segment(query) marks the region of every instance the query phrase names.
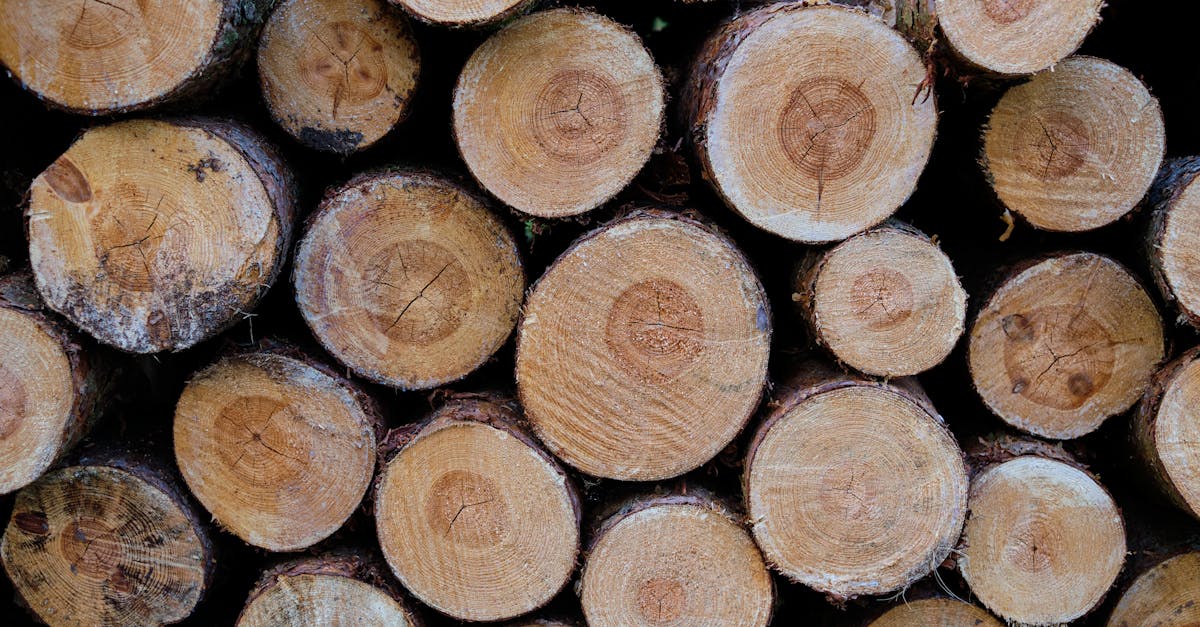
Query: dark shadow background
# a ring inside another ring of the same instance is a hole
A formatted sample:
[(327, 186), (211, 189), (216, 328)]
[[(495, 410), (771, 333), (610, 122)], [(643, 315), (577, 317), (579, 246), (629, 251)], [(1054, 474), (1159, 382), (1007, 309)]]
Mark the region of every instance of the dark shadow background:
[[(1110, 254), (1149, 279), (1139, 249), (1144, 219), (1138, 214), (1092, 233), (1076, 235), (1045, 234), (1020, 225), (1010, 240), (1000, 243), (1002, 213), (976, 165), (981, 124), (1001, 93), (994, 87), (977, 82), (966, 86), (945, 76), (938, 82), (940, 129), (933, 156), (912, 199), (897, 215), (938, 238), (954, 261), (975, 304), (982, 300), (981, 281), (1006, 262), (1050, 250), (1085, 249)], [(465, 59), (488, 33), (443, 30), (415, 24), (423, 61), (422, 76), (409, 119), (392, 135), (368, 151), (345, 160), (304, 149), (272, 123), (260, 98), (253, 64), (208, 102), (187, 103), (178, 112), (225, 116), (251, 124), (278, 144), (302, 181), (301, 216), (309, 214), (327, 188), (366, 168), (390, 164), (417, 164), (466, 175), (450, 133), (450, 92)], [(671, 123), (658, 153), (636, 181), (611, 204), (580, 221), (525, 223), (511, 212), (504, 215), (522, 243), (531, 280), (573, 239), (626, 203), (670, 199), (701, 210), (731, 233), (757, 266), (775, 305), (774, 369), (805, 342), (791, 308), (786, 272), (805, 249), (752, 228), (726, 209), (698, 177), (687, 147), (675, 152), (682, 134), (672, 111)], [(1166, 117), (1169, 156), (1200, 154), (1200, 69), (1192, 55), (1200, 4), (1188, 2), (1143, 3), (1136, 0), (1113, 0), (1080, 52), (1108, 58), (1133, 70), (1160, 100)], [(92, 435), (97, 441), (153, 441), (168, 453), (173, 406), (187, 377), (232, 345), (248, 345), (268, 334), (320, 353), (294, 307), (289, 281), (281, 280), (269, 293), (254, 315), (220, 337), (185, 352), (151, 357), (120, 356), (125, 376), (107, 417)], [(1131, 556), (1118, 587), (1150, 563), (1186, 546), (1200, 547), (1200, 523), (1171, 508), (1139, 474), (1127, 442), (1127, 416), (1117, 416), (1096, 432), (1067, 445), (1088, 462), (1114, 495), (1126, 516)], [(0, 104), (5, 114), (0, 130), (0, 254), (18, 268), (26, 259), (21, 206), (30, 181), (67, 148), (81, 130), (99, 122), (50, 111), (10, 81), (0, 79)], [(720, 20), (737, 10), (737, 1), (687, 5), (669, 0), (598, 0), (590, 5), (637, 30), (661, 65), (675, 95), (698, 44)], [(197, 625), (232, 624), (257, 574), (276, 557), (248, 547), (229, 534), (217, 533), (221, 552), (216, 583), (188, 623)], [(963, 343), (944, 364), (919, 378), (963, 444), (1003, 426), (981, 404), (967, 380)], [(840, 624), (856, 621), (881, 605), (871, 599), (837, 611), (815, 592), (777, 578), (780, 601), (775, 624)], [(738, 466), (745, 444), (745, 435), (715, 460), (684, 479), (709, 485), (736, 498)], [(369, 386), (385, 404), (391, 426), (417, 420), (432, 407), (430, 394), (405, 393)], [(454, 389), (511, 386), (512, 342), (489, 363)], [(364, 508), (324, 546), (375, 544), (372, 519)], [(14, 625), (29, 619), (14, 601), (10, 582), (0, 575), (0, 623)], [(585, 515), (625, 485), (593, 480), (585, 483)], [(579, 616), (578, 602), (569, 586), (550, 606), (558, 614)], [(1198, 343), (1195, 331), (1174, 328), (1170, 334), (1173, 355)], [(965, 598), (968, 594), (954, 570), (940, 569), (941, 580)], [(1102, 624), (1116, 598), (1114, 594), (1082, 624)], [(455, 624), (425, 607), (420, 610), (430, 625)], [(0, 519), (8, 519), (14, 496), (0, 496)]]

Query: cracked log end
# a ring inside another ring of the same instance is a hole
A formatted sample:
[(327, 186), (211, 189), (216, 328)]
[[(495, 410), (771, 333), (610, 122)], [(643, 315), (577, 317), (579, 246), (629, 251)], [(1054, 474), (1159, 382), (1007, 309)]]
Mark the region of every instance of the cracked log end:
[(575, 8), (539, 12), (514, 22), (483, 43), (468, 60), (455, 89), (453, 104), (454, 131), (460, 152), (475, 178), (490, 192), (517, 210), (540, 217), (559, 217), (580, 214), (601, 205), (626, 186), (647, 161), (659, 137), (665, 104), (663, 79), (651, 56), (635, 33), (605, 17)]
[(1165, 492), (1174, 502), (1200, 519), (1200, 348), (1193, 348), (1163, 368), (1155, 377), (1153, 384), (1142, 399), (1134, 415), (1133, 430), (1138, 451)]
[(375, 513), (380, 546), (395, 575), (416, 597), (439, 611), (461, 620), (492, 621), (513, 618), (543, 606), (564, 587), (573, 571), (579, 548), (579, 504), (571, 484), (552, 458), (515, 427), (516, 415), (504, 405), (484, 399), (456, 399), (441, 407), (383, 469), (376, 488)]
[(764, 291), (748, 262), (729, 240), (698, 222), (665, 212), (641, 212), (602, 227), (577, 240), (540, 279), (529, 296), (518, 333), (516, 381), (527, 415), (541, 439), (564, 461), (591, 475), (624, 480), (656, 480), (676, 476), (700, 466), (721, 451), (744, 426), (757, 405), (765, 382), (770, 338), (770, 315)]
[(402, 14), (381, 0), (289, 0), (273, 12), (263, 32), (258, 51), (259, 76), (266, 103), (275, 121), (294, 137), (312, 148), (346, 154), (370, 147), (405, 118), (419, 75), (418, 47)]
[(392, 172), (362, 175), (328, 196), (317, 212), (297, 253), (295, 276), (296, 299), (305, 320), (323, 346), (340, 361), (371, 381), (404, 389), (425, 389), (463, 378), (489, 358), (508, 338), (517, 322), (526, 278), (513, 237), (480, 198), (450, 180), (420, 172)]
[(1091, 253), (1058, 254), (1031, 264), (1010, 275), (990, 297), (976, 319), (970, 336), (969, 365), (975, 387), (992, 412), (1023, 431), (1051, 439), (1071, 439), (1094, 431), (1108, 417), (1127, 411), (1141, 396), (1164, 356), (1164, 330), (1159, 313), (1143, 287), (1129, 271), (1109, 258)]
[(420, 624), (398, 591), (387, 582), (387, 576), (373, 560), (353, 555), (332, 554), (306, 558), (282, 564), (265, 572), (253, 590), (237, 622), (237, 627), (271, 627), (279, 625), (384, 625), (400, 627), (415, 627)]
[(986, 606), (1009, 623), (1044, 625), (1066, 623), (1080, 617), (1096, 607), (1117, 577), (1125, 558), (1126, 545), (1123, 521), (1111, 496), (1093, 477), (1075, 466), (1041, 457), (1026, 455), (987, 468), (973, 479), (959, 567), (973, 594)]
[(298, 551), (328, 537), (347, 520), (362, 500), (375, 469), (376, 419), (362, 403), (355, 388), (304, 360), (271, 353), (254, 353), (225, 359), (197, 374), (186, 386), (175, 411), (174, 436), (176, 460), (189, 488), (222, 526), (252, 545), (273, 551)]
[[(234, 56), (226, 39), (231, 32), (252, 27), (262, 16), (249, 11), (250, 24), (232, 24), (245, 18), (233, 0), (163, 0), (152, 2), (129, 0), (82, 0), (78, 2), (45, 2), (41, 0), (14, 0), (0, 4), (0, 60), (25, 87), (56, 106), (79, 113), (97, 115), (141, 109), (192, 93), (212, 75), (232, 69)], [(244, 42), (234, 38), (233, 48), (244, 48)]]
[(292, 210), (290, 181), (283, 165), (252, 132), (231, 124), (200, 120), (136, 120), (90, 129), (32, 183), (28, 213), (30, 258), (40, 292), (48, 305), (100, 341), (128, 352), (145, 353), (183, 350), (226, 329), (251, 310), (276, 276), (290, 237)]
[(644, 497), (622, 508), (620, 512), (602, 522), (587, 557), (581, 577), (580, 596), (588, 624), (598, 627), (633, 625), (719, 625), (745, 627), (766, 626), (771, 618), (774, 599), (773, 582), (758, 548), (739, 522), (705, 497)]
[(962, 452), (913, 380), (901, 380), (902, 387), (852, 378), (806, 365), (782, 389), (751, 444), (745, 467), (744, 490), (755, 536), (769, 563), (786, 576), (839, 600), (900, 590), (925, 576), (944, 561), (959, 538), (966, 512), (968, 478)]
[(1087, 34), (1099, 20), (1103, 0), (936, 0), (936, 12), (944, 38), (953, 52), (972, 65), (987, 71), (1005, 75), (1029, 74), (1050, 68), (1077, 49)]
[(1028, 82), (1009, 89), (993, 111), (984, 138), (985, 164), (997, 195), (1004, 204), (1038, 228), (1054, 231), (1084, 231), (1107, 225), (1128, 213), (1142, 198), (1154, 180), (1166, 150), (1164, 123), (1158, 102), (1131, 72), (1113, 63), (1093, 57), (1079, 56), (1066, 59), (1052, 70), (1039, 73)]
[(437, 25), (453, 27), (480, 27), (495, 24), (512, 17), (533, 4), (534, 0), (389, 0), (400, 6), (421, 21)]
[(1108, 621), (1108, 627), (1133, 627), (1141, 625), (1156, 625), (1164, 627), (1183, 627), (1200, 624), (1200, 552), (1190, 552), (1169, 559), (1148, 570), (1137, 578), (1121, 598)]
[(934, 99), (926, 84), (926, 68), (916, 50), (900, 35), (878, 19), (842, 6), (777, 5), (750, 12), (725, 25), (704, 44), (683, 98), (699, 159), (708, 179), (729, 206), (758, 227), (793, 240), (812, 243), (840, 240), (882, 222), (909, 198), (928, 159), (936, 132), (937, 114)]
[(980, 607), (952, 598), (929, 598), (913, 601), (904, 601), (872, 622), (869, 627), (918, 627), (941, 626), (1002, 627), (1002, 623)]
[(210, 545), (188, 504), (162, 489), (157, 482), (135, 465), (123, 469), (100, 465), (73, 466), (52, 471), (18, 493), (11, 518), (0, 547), (5, 568), (19, 595), (39, 618), (52, 624), (159, 624), (180, 622), (190, 614), (205, 590), (212, 566)]
[(967, 298), (949, 258), (925, 234), (897, 222), (855, 236), (831, 249), (812, 253), (796, 275), (794, 284), (800, 311), (814, 339), (832, 352), (839, 361), (861, 372), (886, 377), (915, 375), (937, 365), (950, 353), (964, 330)]

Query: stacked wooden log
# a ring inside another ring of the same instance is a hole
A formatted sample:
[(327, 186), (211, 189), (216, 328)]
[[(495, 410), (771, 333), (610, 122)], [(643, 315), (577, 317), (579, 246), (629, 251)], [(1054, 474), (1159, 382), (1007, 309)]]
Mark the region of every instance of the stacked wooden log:
[(1200, 611), (1200, 156), (1200, 128), (1170, 114), (1200, 103), (1164, 97), (1124, 45), (1165, 46), (1175, 39), (1131, 32), (1126, 0), (838, 0), (612, 3), (595, 7), (525, 0), (81, 0), (76, 3), (0, 1), (0, 59), (14, 80), (0, 94), (27, 123), (0, 149), (5, 203), (1, 208), (0, 316), (0, 498), (3, 612), (51, 624), (286, 624), (727, 625), (1196, 624)]

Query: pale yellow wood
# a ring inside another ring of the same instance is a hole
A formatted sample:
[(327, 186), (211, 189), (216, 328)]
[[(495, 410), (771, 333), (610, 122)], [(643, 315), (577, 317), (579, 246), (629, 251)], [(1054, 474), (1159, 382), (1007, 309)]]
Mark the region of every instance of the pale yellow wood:
[(1103, 0), (937, 0), (935, 5), (941, 29), (949, 46), (966, 61), (985, 70), (1002, 74), (1028, 74), (1049, 68), (1073, 52), (1099, 19)]
[(1111, 614), (1108, 623), (1109, 627), (1136, 627), (1147, 625), (1158, 627), (1193, 627), (1200, 623), (1200, 553), (1190, 552), (1169, 559), (1142, 573), (1125, 592)]
[(348, 577), (316, 574), (300, 574), (279, 577), (276, 582), (247, 605), (237, 623), (238, 627), (318, 626), (343, 627), (375, 625), (401, 627), (414, 627), (410, 612), (384, 591), (368, 584)]
[(1002, 623), (981, 608), (959, 600), (947, 598), (932, 598), (913, 601), (905, 601), (887, 612), (871, 623), (869, 627), (1002, 627)]

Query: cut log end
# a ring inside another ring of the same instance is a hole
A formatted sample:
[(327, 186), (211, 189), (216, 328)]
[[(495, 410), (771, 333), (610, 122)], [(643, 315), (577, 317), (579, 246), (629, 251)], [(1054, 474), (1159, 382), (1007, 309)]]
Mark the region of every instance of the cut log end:
[(534, 14), (509, 25), (479, 47), (466, 64), (454, 93), (454, 129), (460, 152), (475, 177), (489, 191), (515, 209), (540, 217), (561, 217), (582, 213), (601, 205), (626, 186), (647, 161), (659, 137), (665, 104), (663, 79), (652, 57), (635, 34), (604, 16), (576, 9), (557, 9)]
[(890, 377), (914, 375), (940, 364), (955, 346), (965, 327), (966, 296), (948, 256), (924, 235), (906, 226), (890, 225), (858, 235), (827, 251), (813, 254), (796, 277), (796, 290), (802, 313), (815, 339), (848, 366), (868, 374)]
[(1141, 625), (1156, 625), (1164, 627), (1183, 627), (1200, 624), (1200, 553), (1191, 552), (1166, 560), (1139, 576), (1121, 598), (1108, 621), (1108, 627), (1133, 627)]
[(946, 41), (951, 49), (970, 64), (987, 71), (1004, 75), (1029, 74), (1050, 68), (1077, 49), (1087, 34), (1100, 19), (1101, 0), (937, 0), (936, 9), (940, 25)]
[(1200, 186), (1197, 182), (1197, 175), (1200, 171), (1200, 158), (1170, 160), (1164, 167), (1150, 197), (1155, 208), (1149, 238), (1151, 263), (1156, 276), (1156, 282), (1165, 298), (1180, 308), (1181, 321), (1189, 321), (1193, 326), (1200, 327), (1200, 258), (1194, 252), (1200, 248)]
[(840, 240), (882, 222), (910, 196), (930, 154), (938, 118), (933, 97), (920, 89), (927, 71), (919, 55), (906, 40), (880, 20), (845, 7), (792, 5), (768, 6), (733, 20), (705, 44), (685, 97), (701, 163), (714, 186), (731, 207), (756, 226), (790, 239), (813, 243)]
[(518, 335), (516, 378), (522, 401), (536, 432), (561, 459), (591, 475), (626, 480), (656, 480), (680, 475), (708, 461), (732, 440), (757, 406), (765, 381), (771, 331), (768, 304), (759, 281), (745, 258), (727, 239), (699, 223), (668, 213), (646, 212), (613, 222), (581, 238), (551, 266), (529, 295)]
[(274, 11), (264, 30), (258, 53), (258, 66), (264, 96), (274, 119), (295, 138), (312, 148), (346, 154), (367, 148), (384, 136), (406, 116), (419, 74), (419, 57), (416, 43), (404, 18), (382, 0), (290, 0)]
[(37, 616), (54, 624), (160, 624), (177, 622), (187, 617), (200, 599), (208, 578), (210, 548), (187, 505), (135, 472), (106, 466), (77, 466), (52, 471), (18, 493), (11, 518), (0, 547), (5, 568), (19, 595)]
[(1007, 92), (992, 113), (984, 142), (985, 160), (995, 191), (1003, 203), (1038, 228), (1055, 231), (1083, 231), (1105, 226), (1126, 214), (1140, 201), (1155, 179), (1165, 151), (1165, 126), (1157, 101), (1131, 72), (1109, 61), (1092, 57), (1072, 57)]
[(516, 324), (525, 286), (524, 272), (513, 237), (480, 199), (446, 179), (416, 172), (363, 175), (327, 198), (312, 221), (297, 253), (295, 278), (296, 298), (306, 322), (328, 351), (359, 374), (378, 383), (405, 389), (427, 389), (464, 377), (488, 359), (508, 338)]
[(604, 522), (588, 556), (581, 579), (580, 596), (588, 624), (596, 627), (630, 625), (693, 625), (766, 626), (770, 620), (774, 598), (773, 584), (760, 552), (742, 526), (711, 505), (687, 498), (661, 498), (638, 504)]
[(454, 27), (479, 27), (497, 23), (515, 15), (532, 4), (534, 0), (390, 0), (394, 3), (398, 4), (419, 20), (433, 24)]
[(377, 487), (375, 511), (380, 546), (395, 575), (416, 597), (440, 611), (461, 620), (492, 621), (513, 618), (543, 606), (565, 586), (574, 568), (579, 548), (579, 510), (574, 490), (554, 461), (511, 425), (516, 418), (507, 408), (489, 401), (465, 400), (446, 404), (383, 469)]
[(356, 393), (348, 384), (299, 359), (268, 353), (257, 353), (226, 359), (197, 374), (187, 385), (176, 408), (174, 428), (176, 460), (190, 489), (220, 524), (250, 544), (275, 552), (304, 549), (334, 533), (358, 506), (369, 485), (375, 466), (375, 417), (367, 414)]
[(348, 556), (319, 556), (282, 565), (264, 574), (238, 619), (237, 627), (270, 627), (278, 625), (393, 625), (399, 627), (417, 627), (420, 623), (398, 594), (374, 584), (382, 575), (364, 560)]
[(948, 556), (959, 536), (965, 515), (968, 483), (963, 456), (951, 434), (918, 398), (895, 386), (844, 379), (828, 379), (781, 398), (756, 435), (746, 462), (745, 492), (754, 533), (769, 562), (786, 576), (838, 599), (885, 593), (903, 588), (928, 574)]
[(247, 130), (217, 122), (141, 120), (118, 123), (89, 130), (33, 182), (28, 212), (30, 257), (40, 291), (47, 304), (99, 340), (128, 352), (145, 353), (185, 349), (227, 328), (250, 310), (277, 274), (291, 232), (291, 192), (284, 168)]
[(1069, 464), (1035, 456), (1024, 456), (987, 468), (973, 481), (969, 506), (971, 514), (965, 526), (959, 568), (974, 594), (991, 610), (1011, 623), (1056, 624), (1070, 622), (1093, 609), (1113, 584), (1124, 562), (1126, 546), (1123, 523), (1113, 499), (1089, 474)]
[(969, 603), (949, 598), (930, 598), (914, 601), (906, 601), (887, 612), (871, 623), (869, 627), (918, 627), (943, 626), (1002, 627), (1002, 623), (983, 609)]
[(1028, 267), (1008, 278), (985, 304), (972, 329), (969, 351), (970, 370), (977, 390), (994, 413), (1017, 428), (1047, 438), (1068, 440), (1096, 430), (1105, 419), (1129, 409), (1141, 396), (1164, 355), (1164, 327), (1156, 307), (1136, 278), (1117, 262), (1095, 253), (1077, 253), (1053, 256)]
[(1134, 416), (1134, 431), (1140, 452), (1169, 496), (1187, 511), (1200, 519), (1200, 449), (1197, 445), (1200, 440), (1200, 349), (1193, 349), (1165, 367), (1155, 379), (1155, 385), (1147, 392)]

